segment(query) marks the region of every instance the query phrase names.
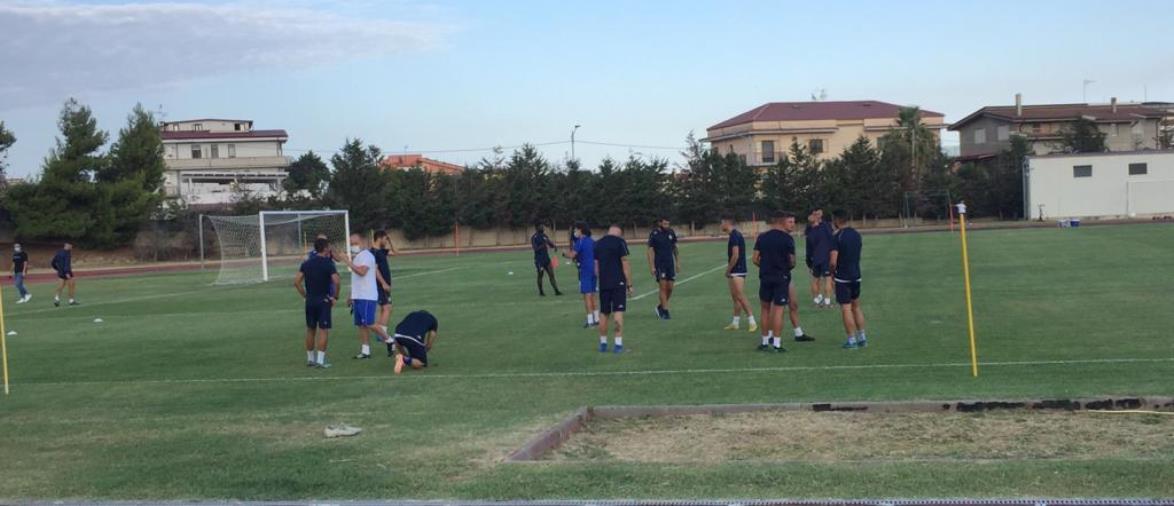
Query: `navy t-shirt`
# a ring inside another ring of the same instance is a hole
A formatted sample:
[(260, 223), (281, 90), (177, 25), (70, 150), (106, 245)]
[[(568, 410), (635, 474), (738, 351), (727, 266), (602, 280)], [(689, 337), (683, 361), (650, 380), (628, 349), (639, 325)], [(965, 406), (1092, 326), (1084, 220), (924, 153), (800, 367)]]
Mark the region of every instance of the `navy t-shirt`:
[(71, 265), (71, 251), (63, 249), (57, 252), (51, 261), (51, 265), (59, 274), (63, 274), (72, 272)]
[(732, 273), (747, 273), (746, 254), (746, 247), (743, 235), (737, 229), (733, 229), (729, 234), (727, 249), (727, 262), (733, 257), (733, 248), (738, 247), (739, 251), (737, 260), (733, 268)]
[(835, 233), (831, 249), (838, 251), (837, 265), (833, 277), (839, 281), (858, 281), (862, 278), (860, 266), (862, 247), (862, 237), (854, 228), (845, 227)]
[(419, 310), (408, 314), (395, 328), (395, 334), (412, 337), (423, 340), (427, 333), (438, 330), (438, 321), (435, 316), (427, 311)]
[(808, 225), (805, 230), (806, 249), (808, 258), (813, 262), (819, 264), (827, 263), (830, 259), (830, 255), (832, 238), (834, 232), (831, 224), (825, 221), (815, 226)]
[(654, 261), (658, 264), (668, 264), (670, 265), (675, 263), (673, 252), (678, 239), (673, 229), (663, 229), (659, 227), (654, 227), (649, 235), (648, 246), (652, 248), (654, 252)]
[(334, 263), (329, 257), (315, 255), (301, 264), (300, 271), (304, 276), (304, 280), (307, 296), (306, 301), (321, 300), (331, 295), (332, 285), (332, 276), (338, 273)]
[(595, 260), (599, 263), (599, 289), (608, 290), (627, 287), (627, 280), (624, 274), (622, 261), (624, 257), (629, 255), (628, 245), (624, 239), (616, 236), (608, 235), (595, 242), (594, 251)]
[(23, 251), (14, 252), (13, 257), (13, 273), (23, 273), (29, 258), (27, 252)]
[(791, 256), (795, 254), (795, 244), (791, 235), (781, 230), (772, 229), (757, 237), (754, 249), (760, 253), (760, 279), (776, 280), (789, 278), (792, 269)]
[(374, 255), (378, 272), (382, 275), (384, 280), (389, 283), (391, 282), (391, 276), (388, 258), (390, 252), (388, 250), (380, 248), (370, 248), (371, 253)]
[(545, 233), (537, 232), (531, 236), (531, 242), (535, 257), (536, 258), (549, 258), (548, 248), (554, 247), (552, 241), (547, 237)]

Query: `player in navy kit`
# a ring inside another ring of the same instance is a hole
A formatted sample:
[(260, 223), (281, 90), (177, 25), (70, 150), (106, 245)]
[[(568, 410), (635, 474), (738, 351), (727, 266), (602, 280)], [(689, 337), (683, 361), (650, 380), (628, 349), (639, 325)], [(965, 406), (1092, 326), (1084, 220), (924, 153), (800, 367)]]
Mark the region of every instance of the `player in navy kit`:
[(670, 226), (669, 218), (661, 217), (651, 231), (648, 242), (647, 257), (650, 269), (659, 289), (659, 303), (656, 309), (657, 317), (663, 320), (671, 319), (669, 304), (673, 291), (676, 277), (680, 270), (679, 251), (677, 247), (677, 236)]
[(727, 252), (727, 263), (725, 272), (733, 305), (733, 312), (732, 321), (724, 330), (738, 331), (740, 327), (741, 314), (746, 313), (749, 332), (756, 332), (758, 328), (749, 302), (744, 292), (745, 279), (748, 273), (746, 258), (746, 247), (744, 239), (741, 233), (737, 228), (737, 221), (732, 215), (722, 218), (721, 225), (722, 231), (728, 233)]
[(534, 260), (537, 271), (537, 285), (540, 296), (545, 296), (543, 284), (543, 278), (544, 274), (548, 275), (556, 296), (561, 296), (562, 292), (558, 288), (555, 276), (553, 263), (548, 251), (552, 249), (557, 251), (557, 247), (549, 237), (545, 234), (545, 230), (543, 224), (537, 224), (535, 227), (535, 232), (531, 237), (531, 244), (534, 255)]
[(428, 367), (428, 353), (432, 348), (438, 337), (438, 319), (428, 311), (420, 310), (409, 313), (396, 327), (394, 333), (394, 342), (397, 348), (394, 369), (396, 375), (401, 374), (405, 367), (418, 370)]
[(777, 212), (772, 218), (771, 229), (757, 237), (754, 248), (753, 263), (759, 267), (761, 314), (764, 321), (762, 328), (760, 351), (786, 352), (781, 345), (781, 333), (784, 311), (788, 307), (790, 298), (791, 271), (795, 265), (795, 244), (790, 234), (795, 224), (794, 215), (786, 212)]
[(325, 358), (329, 333), (332, 326), (332, 314), (333, 304), (337, 301), (340, 278), (333, 260), (329, 256), (329, 242), (324, 238), (317, 238), (314, 244), (315, 254), (304, 261), (295, 277), (294, 286), (305, 301), (305, 318), (306, 324), (305, 345), (308, 367), (329, 368)]
[(860, 265), (862, 246), (862, 237), (855, 229), (849, 226), (847, 213), (841, 210), (833, 212), (833, 219), (836, 230), (830, 253), (830, 265), (835, 285), (836, 299), (841, 308), (843, 323), (848, 337), (843, 346), (846, 350), (867, 347), (867, 337), (865, 331), (865, 321), (860, 305), (861, 283), (862, 279)]
[(823, 209), (815, 209), (808, 218), (808, 224), (805, 228), (806, 264), (811, 274), (811, 294), (816, 307), (831, 307), (833, 293), (830, 272), (830, 252), (833, 232), (832, 225), (823, 218)]
[(623, 314), (626, 309), (627, 296), (633, 291), (628, 245), (622, 237), (622, 229), (617, 223), (609, 227), (607, 235), (596, 242), (594, 247), (595, 269), (599, 285), (599, 308), (601, 315), (599, 322), (599, 351), (606, 354), (608, 347), (609, 320), (615, 322), (614, 353), (623, 353)]

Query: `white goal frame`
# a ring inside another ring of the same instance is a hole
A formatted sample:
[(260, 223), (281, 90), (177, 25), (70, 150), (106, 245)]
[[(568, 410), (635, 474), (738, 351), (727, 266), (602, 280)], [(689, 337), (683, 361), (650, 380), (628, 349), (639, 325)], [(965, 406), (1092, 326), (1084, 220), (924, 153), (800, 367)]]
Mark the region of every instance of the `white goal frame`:
[[(266, 216), (280, 216), (301, 215), (313, 213), (319, 215), (336, 215), (341, 214), (344, 218), (344, 226), (346, 235), (343, 239), (350, 236), (349, 210), (308, 210), (306, 211), (259, 211), (260, 250), (262, 261), (262, 276), (263, 282), (269, 282), (269, 260), (267, 248), (266, 225)], [(349, 247), (346, 251), (347, 258), (350, 258)]]

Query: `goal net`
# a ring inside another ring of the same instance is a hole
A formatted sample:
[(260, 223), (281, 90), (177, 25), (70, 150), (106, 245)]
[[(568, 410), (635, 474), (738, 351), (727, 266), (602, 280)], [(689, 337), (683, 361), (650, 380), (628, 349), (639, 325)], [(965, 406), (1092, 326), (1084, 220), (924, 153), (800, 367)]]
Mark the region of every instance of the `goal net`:
[(318, 236), (323, 235), (329, 240), (336, 251), (345, 252), (347, 238), (349, 234), (349, 215), (347, 211), (328, 211), (262, 211), (258, 215), (238, 216), (206, 216), (213, 226), (219, 251), (219, 271), (215, 284), (232, 284), (264, 282), (274, 278), (293, 277), (297, 267), (307, 256)]

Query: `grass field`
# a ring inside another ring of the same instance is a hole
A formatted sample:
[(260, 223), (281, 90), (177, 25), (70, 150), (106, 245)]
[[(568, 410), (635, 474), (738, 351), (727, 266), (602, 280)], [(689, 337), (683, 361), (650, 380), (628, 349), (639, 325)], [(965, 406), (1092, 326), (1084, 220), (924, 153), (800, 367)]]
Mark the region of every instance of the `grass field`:
[[(1174, 390), (1174, 312), (1168, 308), (1174, 286), (1174, 227), (1165, 225), (976, 232), (970, 237), (982, 377), (970, 378), (957, 236), (944, 233), (865, 236), (864, 297), (871, 347), (851, 352), (842, 350), (838, 313), (803, 307), (803, 326), (820, 340), (811, 344), (790, 343), (791, 354), (756, 354), (756, 336), (722, 331), (730, 313), (724, 278), (714, 268), (724, 260), (724, 243), (695, 243), (682, 246), (684, 283), (677, 288), (672, 322), (654, 320), (655, 295), (631, 302), (624, 356), (597, 353), (595, 332), (581, 329), (582, 305), (577, 296), (537, 298), (528, 252), (394, 258), (396, 315), (426, 307), (440, 318), (440, 340), (433, 352), (434, 369), (392, 378), (390, 360), (353, 361), (354, 330), (339, 324), (331, 343), (332, 370), (307, 370), (304, 365), (301, 301), (288, 281), (241, 287), (209, 287), (214, 272), (80, 280), (81, 307), (53, 309), (49, 285), (34, 285), (32, 303), (12, 306), (11, 286), (5, 288), (12, 379), (12, 396), (0, 399), (0, 498), (334, 498), (605, 498), (1012, 496), (1174, 496), (1174, 456), (985, 459), (940, 462), (894, 459), (846, 462), (752, 461), (653, 463), (609, 459), (503, 464), (505, 454), (580, 405), (595, 404), (666, 404), (1171, 394)], [(359, 438), (324, 440), (324, 425), (346, 422), (366, 429)], [(652, 290), (641, 247), (634, 247), (638, 294)], [(564, 289), (574, 286), (570, 268), (558, 269)], [(342, 308), (335, 310), (336, 323), (348, 319)], [(804, 294), (807, 276), (796, 276)]]

